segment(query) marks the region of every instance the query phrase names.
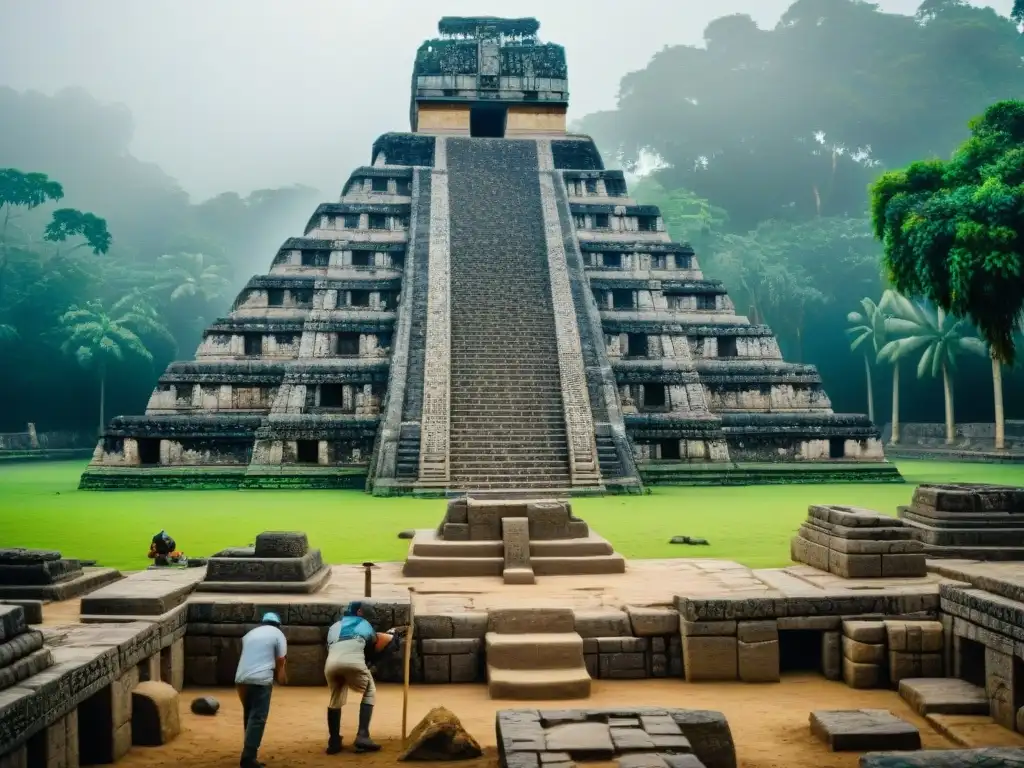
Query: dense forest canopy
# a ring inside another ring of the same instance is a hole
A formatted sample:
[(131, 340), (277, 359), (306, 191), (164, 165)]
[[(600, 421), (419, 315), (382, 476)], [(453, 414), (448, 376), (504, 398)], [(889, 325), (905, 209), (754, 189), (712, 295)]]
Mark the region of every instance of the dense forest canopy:
[[(579, 124), (615, 162), (634, 170), (641, 158), (655, 156), (663, 167), (633, 186), (634, 197), (661, 206), (672, 235), (692, 242), (708, 275), (725, 281), (738, 311), (775, 328), (788, 359), (818, 364), (836, 411), (865, 411), (864, 361), (847, 349), (847, 315), (868, 297), (877, 302), (887, 284), (868, 214), (868, 186), (885, 172), (928, 157), (946, 158), (969, 135), (968, 121), (999, 100), (1024, 98), (1024, 0), (1017, 0), (1012, 19), (958, 0), (924, 0), (915, 16), (888, 14), (861, 0), (796, 0), (773, 28), (759, 28), (747, 15), (724, 16), (707, 25), (702, 46), (674, 45), (655, 54), (646, 67), (621, 79), (617, 109), (587, 116)], [(0, 86), (0, 168), (44, 176), (62, 190), (35, 206), (0, 202), (0, 255), (0, 356), (5, 374), (0, 380), (0, 431), (21, 429), (32, 420), (42, 429), (95, 429), (100, 382), (105, 380), (106, 414), (142, 412), (158, 372), (175, 356), (191, 358), (204, 325), (226, 312), (247, 277), (266, 270), (278, 245), (301, 229), (314, 205), (337, 194), (297, 186), (191, 200), (168, 171), (132, 156), (133, 121), (129, 107), (105, 104), (76, 88), (49, 95), (16, 92)], [(921, 381), (903, 404), (905, 421), (937, 421), (942, 417), (943, 386)], [(988, 361), (965, 359), (956, 377), (957, 391), (992, 391)], [(957, 417), (964, 421), (992, 419), (991, 397), (959, 397)], [(1007, 398), (1007, 417), (1024, 418), (1024, 397)], [(1007, 390), (1024, 385), (1020, 369), (1006, 372)], [(115, 342), (122, 354), (97, 355)]]
[[(671, 234), (693, 242), (705, 272), (725, 281), (739, 311), (774, 326), (788, 358), (818, 364), (836, 410), (864, 410), (864, 385), (854, 373), (857, 360), (840, 345), (846, 314), (868, 296), (877, 301), (886, 283), (868, 215), (868, 185), (885, 172), (928, 157), (947, 158), (969, 134), (969, 121), (998, 100), (1024, 98), (1024, 0), (1018, 0), (1014, 20), (958, 0), (924, 0), (915, 16), (882, 13), (876, 5), (858, 0), (796, 0), (773, 28), (761, 29), (746, 15), (723, 16), (707, 25), (702, 46), (671, 46), (657, 53), (646, 67), (622, 78), (617, 109), (586, 116), (577, 127), (593, 136), (612, 163), (634, 171), (655, 156), (660, 167), (633, 187), (636, 198), (662, 206)], [(938, 420), (942, 407), (941, 387), (915, 382), (915, 398), (904, 406), (908, 420)], [(966, 362), (956, 381), (962, 390), (991, 386), (985, 359)], [(990, 420), (991, 404), (980, 398), (964, 399), (960, 420)], [(1008, 417), (1024, 417), (1011, 398)], [(1024, 385), (1018, 370), (1006, 386)]]

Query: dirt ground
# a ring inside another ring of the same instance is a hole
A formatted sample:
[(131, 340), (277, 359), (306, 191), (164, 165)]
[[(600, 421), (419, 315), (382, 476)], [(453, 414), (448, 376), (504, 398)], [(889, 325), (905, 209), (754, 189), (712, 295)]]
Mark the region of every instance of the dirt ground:
[[(811, 709), (886, 708), (920, 728), (924, 748), (951, 748), (955, 746), (909, 709), (895, 692), (880, 690), (855, 690), (812, 674), (786, 676), (781, 683), (762, 686), (738, 683), (687, 684), (678, 680), (594, 681), (590, 699), (576, 702), (503, 702), (490, 700), (484, 685), (416, 686), (410, 690), (409, 729), (433, 706), (442, 704), (458, 715), (469, 732), (487, 749), (483, 759), (458, 764), (472, 768), (496, 767), (495, 712), (500, 709), (541, 707), (548, 708), (650, 706), (720, 710), (728, 717), (741, 768), (851, 768), (857, 765), (858, 753), (832, 753), (810, 734), (808, 720)], [(381, 684), (371, 733), (385, 748), (375, 755), (357, 755), (348, 749), (340, 755), (326, 756), (323, 751), (326, 741), (326, 689), (278, 688), (274, 691), (269, 721), (260, 757), (270, 768), (357, 765), (372, 768), (395, 765), (400, 749), (402, 698), (401, 686)], [(232, 689), (187, 689), (181, 697), (182, 733), (171, 745), (159, 748), (136, 747), (117, 765), (121, 768), (148, 766), (236, 766), (242, 742), (241, 706)], [(221, 710), (214, 718), (191, 715), (189, 704), (196, 695), (214, 695), (221, 703)], [(351, 703), (343, 713), (343, 735), (347, 745), (353, 739), (358, 708)]]

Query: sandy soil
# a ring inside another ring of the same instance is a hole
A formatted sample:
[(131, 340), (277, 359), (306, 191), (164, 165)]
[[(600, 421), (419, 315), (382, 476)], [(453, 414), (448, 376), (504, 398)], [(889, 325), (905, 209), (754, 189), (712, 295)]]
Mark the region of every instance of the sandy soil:
[[(740, 766), (744, 768), (851, 768), (857, 765), (857, 753), (830, 753), (824, 745), (811, 737), (808, 724), (809, 711), (817, 709), (886, 708), (920, 728), (924, 748), (950, 748), (954, 745), (909, 709), (895, 692), (880, 690), (854, 690), (814, 675), (787, 676), (781, 684), (759, 686), (739, 683), (688, 684), (677, 680), (628, 682), (594, 681), (592, 697), (586, 701), (535, 703), (491, 701), (483, 685), (418, 686), (410, 690), (409, 729), (433, 706), (441, 703), (457, 714), (471, 734), (487, 748), (485, 758), (460, 765), (475, 768), (496, 766), (494, 715), (498, 709), (534, 707), (561, 708), (641, 705), (720, 710), (727, 716), (736, 742)], [(272, 768), (288, 766), (316, 766), (359, 765), (368, 768), (396, 764), (401, 734), (402, 687), (381, 685), (371, 734), (385, 746), (377, 755), (357, 755), (347, 749), (339, 756), (326, 756), (323, 751), (326, 741), (326, 689), (302, 688), (276, 688), (260, 757)], [(236, 766), (242, 741), (240, 705), (232, 689), (187, 690), (181, 695), (182, 733), (170, 746), (158, 748), (135, 747), (117, 766)], [(205, 718), (192, 715), (188, 707), (194, 695), (215, 695), (223, 705), (218, 716)], [(343, 735), (347, 744), (354, 736), (357, 707), (350, 705), (343, 714)]]

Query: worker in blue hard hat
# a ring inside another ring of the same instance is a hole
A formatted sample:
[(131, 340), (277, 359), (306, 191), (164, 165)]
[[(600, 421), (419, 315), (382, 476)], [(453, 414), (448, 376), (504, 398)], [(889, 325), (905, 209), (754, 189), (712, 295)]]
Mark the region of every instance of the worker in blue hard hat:
[(349, 688), (361, 694), (357, 732), (353, 744), (356, 752), (375, 752), (381, 748), (370, 736), (369, 729), (375, 702), (375, 683), (366, 657), (375, 658), (387, 651), (393, 652), (401, 643), (393, 632), (378, 634), (368, 620), (370, 605), (357, 601), (346, 606), (343, 617), (329, 628), (327, 636), (328, 652), (325, 669), (330, 695), (327, 713), (329, 739), (327, 749), (328, 755), (342, 751), (341, 724), (342, 708), (346, 702)]
[(257, 761), (257, 755), (262, 739), (269, 711), (273, 683), (286, 684), (287, 680), (285, 666), (287, 647), (287, 641), (280, 628), (281, 620), (277, 613), (268, 612), (263, 615), (261, 625), (249, 631), (242, 639), (242, 650), (235, 677), (236, 687), (243, 706), (244, 743), (240, 764), (241, 768), (262, 768), (263, 764)]

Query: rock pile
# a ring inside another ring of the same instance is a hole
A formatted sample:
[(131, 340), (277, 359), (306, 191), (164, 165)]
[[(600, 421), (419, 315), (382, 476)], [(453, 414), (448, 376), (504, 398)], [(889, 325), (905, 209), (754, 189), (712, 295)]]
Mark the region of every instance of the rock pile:
[(793, 560), (845, 578), (916, 577), (926, 575), (924, 547), (901, 521), (871, 510), (835, 505), (811, 505), (809, 509), (808, 517), (799, 530), (798, 535), (791, 540), (791, 556)]
[(409, 737), (408, 745), (399, 758), (402, 761), (449, 761), (474, 759), (483, 755), (479, 744), (463, 727), (458, 717), (444, 707), (439, 706), (433, 708), (413, 730)]

